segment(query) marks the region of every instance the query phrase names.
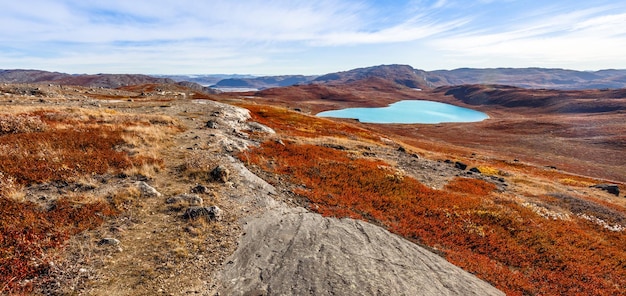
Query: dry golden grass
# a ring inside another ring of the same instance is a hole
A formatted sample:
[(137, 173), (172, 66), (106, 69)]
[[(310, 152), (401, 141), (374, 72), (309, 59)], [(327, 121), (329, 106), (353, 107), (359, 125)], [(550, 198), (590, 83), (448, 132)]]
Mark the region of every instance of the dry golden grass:
[(48, 263), (51, 253), (71, 236), (82, 231), (98, 227), (107, 217), (129, 209), (134, 205), (139, 193), (136, 188), (124, 188), (106, 196), (100, 196), (89, 193), (69, 192), (48, 203), (47, 209), (22, 198), (24, 186), (55, 181), (83, 184), (97, 189), (97, 182), (90, 176), (122, 173), (149, 176), (159, 171), (163, 163), (159, 151), (169, 140), (169, 136), (181, 130), (181, 125), (168, 116), (127, 114), (109, 110), (92, 110), (76, 108), (46, 109), (22, 107), (4, 109), (0, 117), (0, 207), (2, 214), (0, 225), (0, 251), (2, 255), (0, 261), (0, 292), (25, 293), (32, 287), (23, 281), (52, 272)]
[(482, 165), (477, 167), (480, 170), (481, 174), (489, 176), (505, 176), (508, 175), (504, 172), (496, 168), (486, 165)]
[(593, 185), (594, 185), (594, 183), (589, 181), (572, 178), (561, 178), (563, 179), (559, 179), (559, 182), (562, 184), (577, 187), (589, 187)]
[(205, 182), (214, 178), (211, 175), (211, 171), (217, 167), (220, 163), (219, 159), (212, 155), (213, 153), (204, 150), (196, 151), (192, 150), (190, 151), (186, 151), (183, 156), (180, 165), (176, 168), (178, 173), (182, 174), (183, 177), (193, 182)]
[(117, 170), (127, 170), (127, 173), (151, 175), (161, 167), (159, 156), (160, 145), (166, 141), (169, 135), (180, 130), (180, 126), (171, 118), (164, 116), (121, 114), (108, 110), (100, 111), (72, 108), (61, 110), (32, 110), (26, 114), (24, 108), (18, 108), (20, 112), (6, 113), (0, 118), (0, 123), (5, 123), (7, 133), (0, 138), (0, 145), (3, 149), (0, 156), (3, 160), (0, 170), (13, 179), (15, 183), (21, 184), (50, 181), (55, 178), (70, 179), (86, 174), (101, 174), (113, 172)]

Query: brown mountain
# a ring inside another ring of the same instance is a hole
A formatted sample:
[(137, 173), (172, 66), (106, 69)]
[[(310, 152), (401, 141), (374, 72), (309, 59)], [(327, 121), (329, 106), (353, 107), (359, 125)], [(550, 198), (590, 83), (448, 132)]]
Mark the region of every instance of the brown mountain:
[(425, 79), (426, 71), (415, 69), (407, 65), (381, 65), (364, 68), (359, 68), (347, 71), (327, 74), (319, 77), (313, 80), (314, 83), (339, 84), (352, 82), (376, 77), (384, 79), (405, 87), (423, 89), (430, 88), (429, 84)]
[(284, 75), (280, 76), (267, 76), (251, 78), (231, 78), (223, 79), (211, 87), (226, 88), (256, 88), (260, 89), (274, 87), (279, 87), (295, 85), (295, 84), (308, 83), (317, 76), (291, 75)]
[(626, 88), (626, 70), (579, 71), (562, 69), (532, 68), (503, 68), (481, 69), (464, 68), (452, 70), (425, 71), (413, 68), (407, 65), (380, 65), (327, 74), (318, 77), (310, 76), (269, 76), (265, 77), (224, 79), (215, 85), (219, 87), (264, 88), (287, 86), (298, 84), (329, 84), (338, 85), (375, 78), (380, 78), (405, 87), (427, 89), (443, 86), (449, 86), (469, 84), (487, 84), (510, 85), (524, 88), (541, 89), (579, 90), (590, 89), (607, 89)]
[[(505, 68), (477, 69), (465, 68), (450, 70), (427, 71), (416, 69), (408, 65), (380, 65), (315, 76), (291, 75), (252, 77), (231, 77), (220, 80), (212, 86), (226, 88), (253, 88), (262, 89), (295, 85), (316, 84), (343, 85), (376, 78), (388, 81), (396, 85), (409, 88), (429, 89), (444, 86), (449, 86), (469, 84), (508, 85), (526, 88), (541, 89), (581, 90), (588, 89), (609, 89), (626, 88), (626, 70), (577, 71), (573, 70), (537, 68)], [(114, 88), (127, 85), (175, 83), (185, 76), (172, 76), (162, 75), (157, 77), (135, 74), (119, 74), (73, 75), (64, 73), (33, 70), (0, 70), (0, 82), (11, 83), (45, 83)], [(197, 88), (201, 85), (186, 85)], [(188, 81), (194, 81), (191, 75)], [(190, 83), (183, 80), (181, 83)]]
[(477, 85), (461, 85), (463, 86), (441, 87), (433, 91), (436, 93), (442, 93), (446, 95), (451, 95), (455, 98), (469, 105), (497, 105), (509, 108), (520, 107), (527, 107), (549, 113), (601, 113), (626, 110), (626, 89), (610, 90), (581, 90), (575, 91), (553, 90), (547, 90), (543, 89), (531, 90), (517, 87), (498, 85), (493, 86)]
[(156, 84), (160, 84), (177, 83), (173, 80), (168, 78), (157, 78), (145, 75), (137, 74), (97, 74), (93, 75), (81, 74), (74, 75), (64, 73), (35, 70), (0, 70), (0, 82), (11, 83), (42, 83), (64, 85), (69, 85), (95, 87), (115, 88), (128, 85), (147, 84), (151, 83)]
[(503, 68), (481, 69), (462, 68), (453, 70), (440, 70), (427, 72), (427, 80), (429, 84), (435, 87), (440, 86), (470, 84), (492, 84), (509, 85), (527, 88), (539, 89), (543, 88), (548, 89), (565, 89), (563, 90), (587, 89), (622, 88), (626, 87), (626, 70), (577, 71), (573, 70), (537, 68)]

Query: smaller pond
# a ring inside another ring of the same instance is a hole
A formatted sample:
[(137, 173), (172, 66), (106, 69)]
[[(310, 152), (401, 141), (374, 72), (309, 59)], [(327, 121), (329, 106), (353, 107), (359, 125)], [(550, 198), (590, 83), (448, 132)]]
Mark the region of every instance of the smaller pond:
[(479, 111), (438, 102), (419, 100), (407, 100), (394, 103), (386, 107), (374, 108), (352, 108), (320, 112), (316, 116), (323, 117), (346, 118), (357, 119), (362, 122), (369, 123), (395, 123), (408, 124), (412, 123), (433, 124), (448, 122), (479, 122), (490, 117), (486, 114)]

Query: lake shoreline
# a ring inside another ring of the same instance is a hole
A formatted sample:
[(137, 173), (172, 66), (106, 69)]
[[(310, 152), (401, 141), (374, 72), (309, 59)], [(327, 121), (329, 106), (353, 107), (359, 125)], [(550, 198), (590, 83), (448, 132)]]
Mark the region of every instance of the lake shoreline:
[(405, 100), (396, 102), (385, 107), (375, 108), (350, 108), (320, 112), (315, 116), (324, 117), (354, 119), (364, 123), (395, 124), (433, 124), (458, 122), (478, 122), (490, 118), (486, 113), (467, 108), (439, 102), (423, 100)]

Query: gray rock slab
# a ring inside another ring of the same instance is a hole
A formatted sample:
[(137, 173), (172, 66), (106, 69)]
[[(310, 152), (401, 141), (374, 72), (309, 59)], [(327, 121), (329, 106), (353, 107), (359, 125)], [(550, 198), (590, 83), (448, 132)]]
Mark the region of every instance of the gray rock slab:
[(448, 262), (439, 256), (384, 229), (359, 220), (326, 218), (301, 208), (277, 207), (246, 221), (244, 227), (245, 234), (241, 237), (238, 248), (225, 265), (221, 273), (220, 295), (505, 295), (494, 287)]

